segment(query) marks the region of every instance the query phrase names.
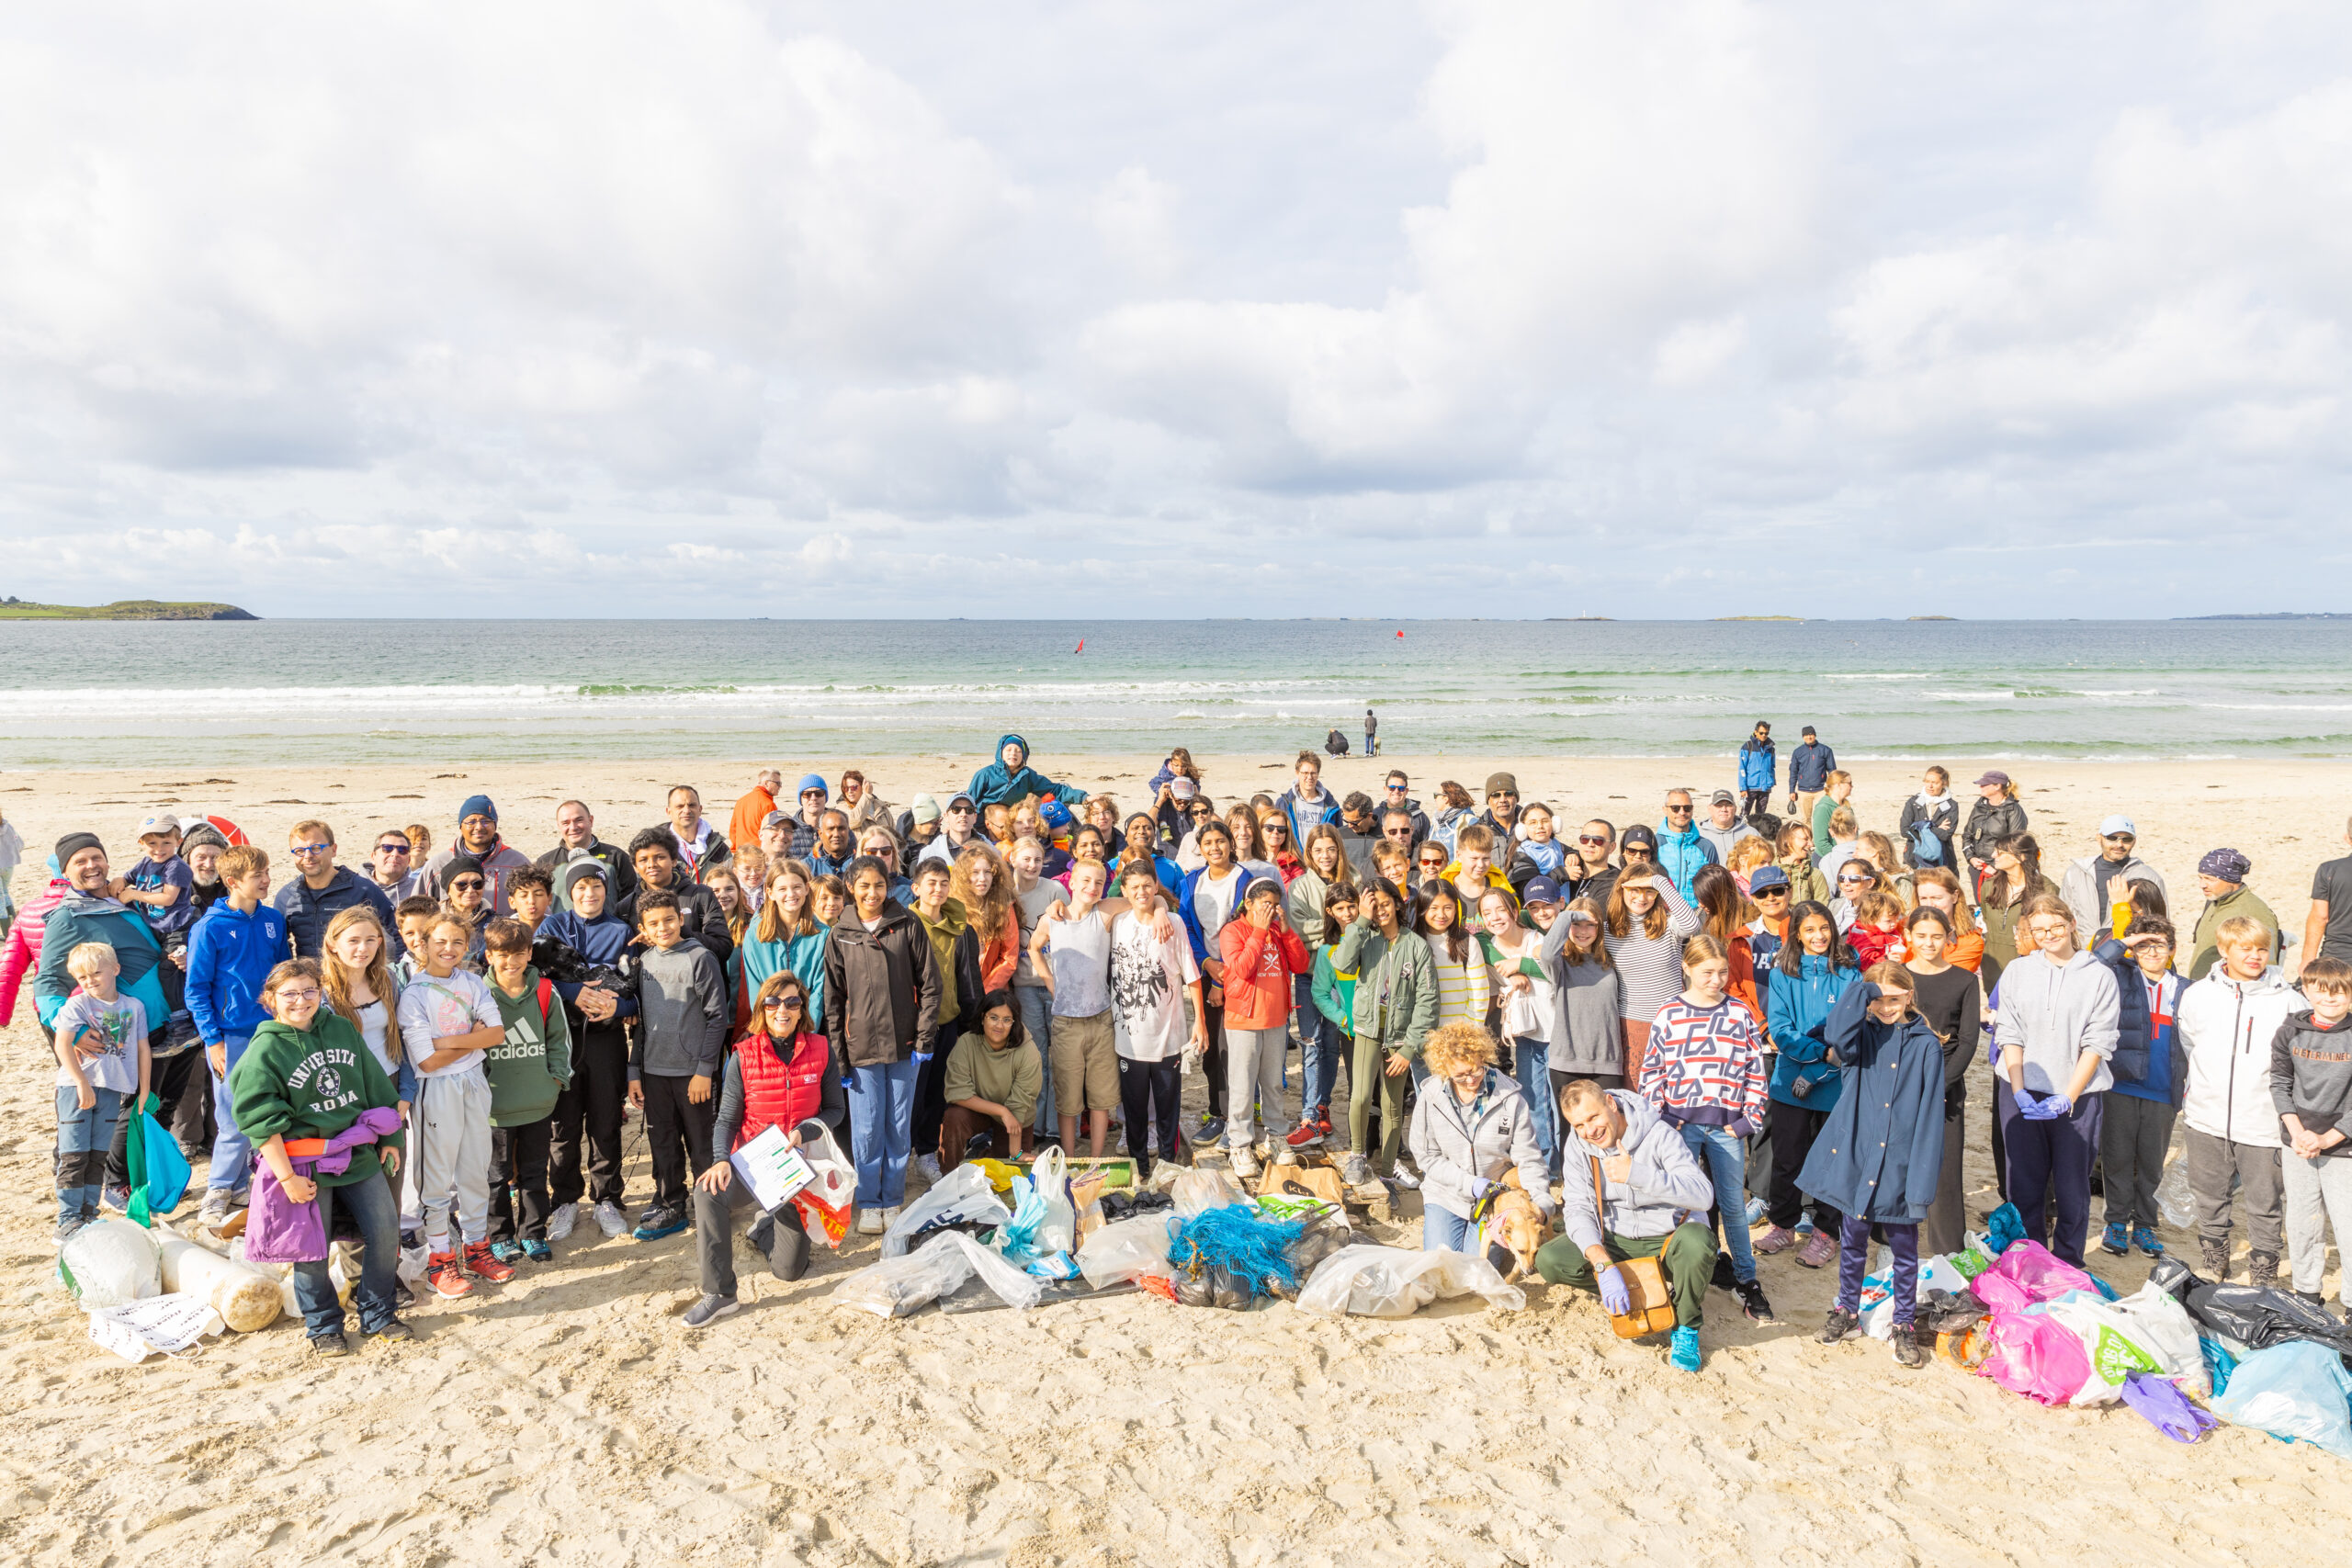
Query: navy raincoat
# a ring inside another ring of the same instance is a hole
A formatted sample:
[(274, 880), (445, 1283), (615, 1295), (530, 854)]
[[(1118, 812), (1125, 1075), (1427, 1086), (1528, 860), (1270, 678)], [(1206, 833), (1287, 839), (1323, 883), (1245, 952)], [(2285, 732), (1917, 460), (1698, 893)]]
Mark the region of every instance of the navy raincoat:
[(1886, 1025), (1870, 1015), (1868, 1006), (1882, 995), (1880, 987), (1864, 980), (1847, 988), (1834, 1005), (1823, 1033), (1840, 1068), (1841, 1090), (1796, 1179), (1800, 1190), (1847, 1215), (1891, 1224), (1917, 1224), (1925, 1219), (1937, 1190), (1945, 1135), (1943, 1049), (1934, 1032), (1914, 1014), (1899, 1025)]

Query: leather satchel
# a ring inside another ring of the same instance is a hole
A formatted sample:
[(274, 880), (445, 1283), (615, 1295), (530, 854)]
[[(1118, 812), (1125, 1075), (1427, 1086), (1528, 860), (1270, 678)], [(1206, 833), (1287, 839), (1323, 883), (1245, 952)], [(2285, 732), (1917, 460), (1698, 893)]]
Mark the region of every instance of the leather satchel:
[[(1613, 1332), (1621, 1338), (1632, 1339), (1671, 1331), (1676, 1325), (1675, 1313), (1657, 1256), (1623, 1259), (1615, 1264), (1630, 1297), (1628, 1313), (1609, 1314)], [(1598, 1157), (1589, 1157), (1596, 1204), (1596, 1214), (1605, 1238), (1607, 1235), (1601, 1167)]]

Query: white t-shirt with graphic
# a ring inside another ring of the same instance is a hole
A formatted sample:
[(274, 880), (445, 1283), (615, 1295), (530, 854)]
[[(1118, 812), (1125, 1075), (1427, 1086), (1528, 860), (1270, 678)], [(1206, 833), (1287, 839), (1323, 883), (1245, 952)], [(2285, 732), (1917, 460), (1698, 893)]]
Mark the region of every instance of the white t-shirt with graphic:
[(1110, 981), (1116, 1052), (1122, 1058), (1158, 1063), (1179, 1055), (1190, 1039), (1183, 987), (1201, 977), (1183, 926), (1170, 915), (1170, 933), (1164, 939), (1153, 939), (1146, 921), (1128, 912), (1120, 914), (1111, 927)]
[(423, 1065), (434, 1051), (435, 1039), (468, 1033), (484, 1025), (504, 1032), (503, 1018), (484, 979), (470, 972), (458, 969), (444, 979), (421, 971), (401, 988), (397, 1011), (404, 1052), (416, 1066), (421, 1078), (451, 1077), (471, 1073), (486, 1077), (485, 1052), (469, 1052), (457, 1061), (428, 1071)]

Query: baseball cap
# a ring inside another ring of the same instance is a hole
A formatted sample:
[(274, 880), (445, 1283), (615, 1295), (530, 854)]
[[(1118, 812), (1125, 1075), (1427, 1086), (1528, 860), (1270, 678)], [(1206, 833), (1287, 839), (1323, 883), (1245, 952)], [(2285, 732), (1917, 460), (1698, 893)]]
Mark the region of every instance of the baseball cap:
[(2135, 825), (2131, 818), (2120, 814), (2113, 814), (2104, 818), (2099, 825), (2098, 835), (2103, 838), (2120, 835), (2137, 837)]
[(180, 826), (177, 818), (172, 815), (162, 813), (153, 813), (142, 818), (136, 836), (142, 839), (152, 834), (178, 832)]
[(1752, 897), (1772, 888), (1787, 889), (1790, 886), (1789, 878), (1783, 870), (1777, 866), (1767, 865), (1758, 868), (1750, 874), (1748, 894)]
[[(1056, 799), (1047, 799), (1039, 806), (1039, 816), (1046, 824), (1057, 829), (1067, 829), (1074, 825), (1075, 818), (1067, 806)], [(957, 796), (963, 799), (968, 804), (968, 796)]]
[(801, 779), (796, 790), (796, 795), (812, 791), (830, 796), (830, 792), (823, 776), (811, 773)]
[(1198, 784), (1189, 777), (1179, 774), (1170, 781), (1171, 796), (1178, 800), (1190, 800), (1198, 795)]
[(1529, 905), (1558, 903), (1561, 899), (1561, 891), (1557, 882), (1549, 876), (1538, 875), (1526, 884), (1523, 894), (1523, 903)]
[(954, 809), (960, 806), (968, 808), (977, 808), (972, 796), (968, 793), (959, 792), (953, 795), (947, 805), (947, 809)]
[(1519, 789), (1514, 774), (1507, 772), (1499, 772), (1487, 776), (1485, 786), (1485, 794), (1490, 796), (1498, 794), (1518, 795)]
[(928, 794), (918, 794), (911, 800), (910, 809), (912, 819), (917, 822), (932, 822), (939, 820), (942, 815), (942, 810), (935, 798)]
[(1989, 784), (2007, 786), (2012, 782), (2006, 773), (1996, 770), (1985, 773), (1973, 783), (1979, 787)]
[(1801, 729), (1801, 734), (1804, 736), (1815, 736), (1818, 733), (1814, 726), (1806, 725)]
[(1711, 805), (1736, 804), (1736, 796), (1729, 789), (1716, 789), (1711, 796)]

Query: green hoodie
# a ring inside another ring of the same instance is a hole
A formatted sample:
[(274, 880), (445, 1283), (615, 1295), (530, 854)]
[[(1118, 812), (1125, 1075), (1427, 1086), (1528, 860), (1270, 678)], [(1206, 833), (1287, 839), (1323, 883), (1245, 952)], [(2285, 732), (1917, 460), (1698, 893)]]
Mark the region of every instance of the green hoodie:
[[(261, 1023), (228, 1078), (236, 1125), (257, 1147), (274, 1135), (293, 1138), (329, 1137), (350, 1127), (369, 1109), (397, 1110), (397, 1091), (356, 1027), (322, 1005), (306, 1032), (274, 1020)], [(403, 1134), (397, 1132), (353, 1148), (346, 1171), (315, 1177), (321, 1186), (340, 1187), (376, 1178), (379, 1170), (379, 1149), (403, 1147)]]
[(933, 948), (941, 987), (938, 1018), (951, 1021), (962, 1012), (956, 979), (955, 949), (969, 922), (964, 907), (959, 900), (950, 897), (943, 901), (940, 920), (935, 924), (922, 917), (920, 907), (910, 901), (908, 906), (923, 928)]
[(525, 967), (522, 996), (509, 996), (492, 976), (487, 983), (505, 1027), (505, 1039), (486, 1053), (485, 1067), (492, 1092), (492, 1125), (502, 1128), (526, 1125), (548, 1118), (572, 1073), (571, 1039), (565, 1009), (552, 995), (543, 1012), (539, 997), (543, 980), (535, 966)]

